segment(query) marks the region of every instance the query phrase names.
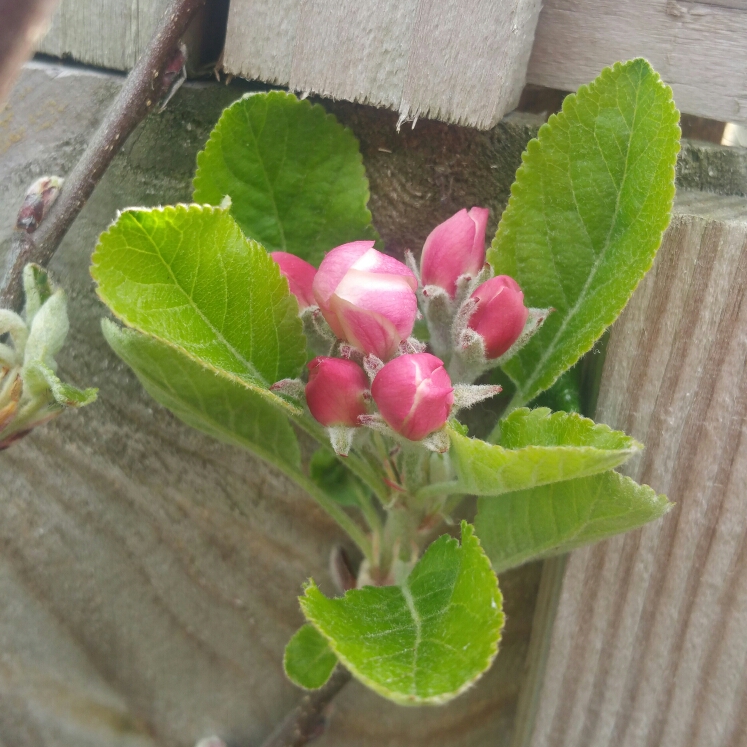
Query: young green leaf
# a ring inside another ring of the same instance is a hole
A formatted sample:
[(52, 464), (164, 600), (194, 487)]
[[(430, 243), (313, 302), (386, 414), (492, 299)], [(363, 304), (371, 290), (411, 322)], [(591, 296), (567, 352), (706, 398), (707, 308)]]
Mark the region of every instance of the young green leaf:
[(236, 380), (216, 375), (213, 371), (197, 362), (174, 347), (130, 329), (121, 328), (109, 320), (102, 320), (102, 328), (105, 338), (113, 349), (133, 370), (148, 393), (187, 424), (222, 441), (246, 448), (287, 472), (298, 472), (300, 468), (300, 452), (296, 437), (286, 417), (271, 401), (274, 395), (253, 390)]
[(479, 498), (476, 526), (496, 574), (532, 560), (562, 553), (641, 526), (660, 517), (672, 507), (665, 496), (656, 494), (650, 487), (638, 483), (611, 470), (600, 475), (565, 481), (503, 495), (499, 499)]
[(53, 370), (41, 361), (35, 361), (24, 367), (23, 372), (24, 388), (38, 396), (45, 390), (49, 392), (54, 403), (62, 408), (75, 408), (85, 406), (94, 402), (97, 398), (98, 388), (87, 388), (83, 390), (61, 381)]
[(93, 258), (92, 275), (97, 282), (99, 296), (119, 318), (128, 325), (176, 347), (195, 360), (214, 371), (263, 388), (283, 378), (295, 378), (306, 359), (305, 342), (297, 304), (277, 266), (260, 245), (246, 239), (227, 211), (210, 207), (177, 205), (160, 209), (132, 209), (121, 214), (115, 224), (101, 236)]
[(606, 471), (622, 463), (642, 448), (641, 444), (625, 434), (574, 413), (559, 412), (553, 413), (547, 408), (528, 409), (522, 408), (513, 412), (500, 423), (493, 435), (498, 438), (499, 444), (494, 445), (451, 431), (451, 455), (458, 478), (457, 492), (495, 496), (512, 491), (523, 490), (552, 482), (586, 476)]
[(225, 110), (197, 160), (198, 166), (194, 182), (194, 201), (218, 206), (227, 194), (231, 200), (230, 211), (246, 235), (264, 245), (268, 250), (292, 252), (317, 266), (327, 250), (350, 241), (376, 238), (367, 206), (369, 195), (368, 183), (355, 137), (320, 106), (299, 100), (291, 93), (273, 91), (246, 96)]
[(496, 654), (503, 624), (502, 599), (495, 576), (470, 524), (462, 521), (462, 544), (445, 535), (433, 542), (401, 586), (369, 587), (348, 591), (343, 598), (328, 599), (311, 580), (300, 600), (304, 614), (326, 639), (341, 662), (361, 681), (383, 696), (403, 705), (440, 704), (459, 695), (487, 670)]
[(286, 645), (283, 662), (284, 670), (288, 678), (295, 684), (305, 689), (312, 690), (322, 687), (327, 681), (333, 672), (338, 660), (325, 638), (312, 625), (307, 623), (298, 630)]
[(322, 446), (312, 456), (309, 463), (309, 477), (331, 498), (340, 505), (347, 506), (360, 506), (359, 492), (367, 490), (340, 460), (331, 449)]
[(504, 367), (517, 386), (511, 407), (518, 407), (534, 398), (580, 358), (617, 317), (650, 266), (669, 222), (674, 193), (675, 162), (679, 147), (678, 115), (670, 90), (644, 59), (638, 59), (605, 69), (596, 80), (565, 99), (561, 113), (552, 116), (528, 146), (488, 257), (497, 274), (511, 275), (522, 287), (528, 307), (555, 308), (538, 333)]

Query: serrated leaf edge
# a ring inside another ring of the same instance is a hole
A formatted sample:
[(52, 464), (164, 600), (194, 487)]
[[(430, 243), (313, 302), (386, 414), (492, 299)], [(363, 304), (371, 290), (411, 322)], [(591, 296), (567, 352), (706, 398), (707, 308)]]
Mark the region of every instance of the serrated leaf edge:
[(247, 93), (224, 109), (218, 121), (213, 128), (202, 150), (198, 152), (196, 159), (196, 170), (192, 182), (193, 195), (199, 188), (200, 173), (209, 145), (217, 144), (217, 140), (220, 135), (219, 128), (224, 120), (224, 116), (233, 109), (237, 109), (247, 100), (256, 96), (263, 96), (269, 98), (293, 99), (297, 103), (306, 107), (312, 111), (320, 110), (324, 115), (324, 119), (341, 127), (343, 131), (351, 136), (356, 144), (357, 162), (365, 188), (364, 210), (375, 239), (378, 240), (378, 234), (373, 225), (373, 217), (368, 206), (370, 199), (370, 183), (367, 176), (360, 147), (360, 143), (352, 129), (340, 122), (334, 114), (327, 112), (321, 104), (311, 102), (307, 99), (299, 99), (294, 93), (287, 91), (275, 90), (271, 91), (259, 91)]
[[(496, 575), (530, 562), (547, 558), (602, 541), (618, 535), (613, 534), (598, 540), (591, 540), (583, 545), (567, 549), (562, 549), (573, 543), (584, 527), (578, 530), (575, 534), (558, 545), (524, 557), (517, 563), (495, 566), (491, 563)], [(613, 474), (624, 484), (632, 484), (636, 487), (644, 490), (651, 498), (650, 503), (662, 509), (659, 513), (647, 522), (659, 520), (674, 507), (675, 503), (671, 502), (666, 495), (657, 493), (652, 487), (644, 483), (639, 483), (626, 475), (622, 475), (614, 470), (608, 470)], [(641, 528), (644, 524), (633, 528), (625, 531), (634, 531)], [(481, 496), (480, 500), (491, 498), (493, 496)], [(585, 526), (591, 523), (587, 521)]]
[[(320, 630), (307, 610), (304, 601), (308, 596), (308, 591), (315, 591), (322, 594), (311, 577), (304, 587), (304, 596), (299, 598), (303, 612), (306, 618), (328, 642), (330, 647), (344, 666), (352, 672), (357, 679), (375, 692), (392, 701), (404, 706), (433, 705), (441, 705), (448, 702), (462, 694), (471, 687), (488, 671), (498, 652), (505, 623), (505, 614), (502, 607), (503, 600), (496, 576), (495, 593), (492, 600), (497, 606), (499, 618), (496, 640), (492, 642), (485, 665), (477, 675), (452, 692), (426, 698), (417, 698), (413, 696), (406, 696), (392, 691), (365, 675), (361, 674), (349, 660), (337, 650), (333, 639)], [(490, 561), (474, 531), (474, 526), (463, 520), (461, 524), (461, 544), (454, 538), (444, 534), (435, 540), (430, 546), (442, 541), (447, 545), (457, 543), (462, 550), (467, 543), (474, 543), (479, 550), (480, 561), (491, 574), (495, 575)], [(409, 608), (407, 593), (402, 591), (405, 602)], [(344, 598), (356, 589), (345, 593)]]
[(329, 674), (323, 683), (316, 687), (310, 687), (302, 683), (293, 677), (289, 672), (287, 667), (288, 659), (288, 651), (290, 644), (296, 636), (300, 634), (300, 633), (307, 624), (314, 629), (320, 635), (322, 635), (312, 623), (306, 623), (296, 631), (286, 645), (283, 656), (283, 670), (287, 678), (295, 685), (305, 690), (310, 692), (318, 690), (325, 685), (332, 675), (337, 667), (337, 663), (331, 668)]
[[(509, 199), (488, 252), (488, 261), (494, 271), (498, 272), (490, 256), (496, 249), (496, 244), (501, 233), (510, 230), (510, 224), (513, 219), (511, 209), (521, 189), (526, 166), (532, 157), (542, 146), (542, 139), (555, 127), (563, 124), (568, 113), (568, 109), (584, 99), (596, 85), (606, 82), (625, 68), (644, 63), (653, 77), (655, 83), (669, 92), (669, 104), (670, 123), (679, 131), (679, 113), (674, 102), (672, 90), (645, 58), (639, 57), (623, 62), (616, 62), (612, 66), (604, 68), (595, 80), (579, 87), (576, 93), (571, 93), (564, 99), (561, 111), (550, 116), (547, 122), (540, 127), (536, 137), (529, 141), (525, 150), (522, 154), (522, 163), (516, 173), (515, 179), (511, 187)], [(675, 192), (675, 180), (676, 162), (670, 165), (671, 185), (669, 192), (669, 211), (660, 228), (659, 247), (664, 233), (670, 221)], [(579, 299), (564, 318), (563, 323), (543, 353), (542, 360), (546, 360), (557, 343), (558, 338), (567, 325), (567, 321), (573, 317), (579, 304)], [(522, 392), (529, 388), (516, 382), (517, 387), (509, 405), (510, 409), (517, 400), (521, 406), (526, 400)], [(650, 269), (656, 256), (656, 250), (635, 286), (630, 290), (623, 308), (630, 299), (641, 280)], [(620, 311), (603, 320), (605, 330), (616, 320)], [(580, 350), (576, 360), (593, 348), (597, 338), (585, 348)], [(563, 372), (562, 370), (541, 392), (547, 390)], [(594, 276), (599, 261), (596, 261), (589, 277)], [(678, 137), (676, 153), (681, 149)], [(577, 361), (572, 361), (566, 370)], [(535, 370), (540, 369), (539, 363)], [(664, 119), (661, 126), (665, 126)]]
[[(171, 214), (186, 213), (196, 210), (203, 212), (230, 214), (225, 208), (205, 204), (189, 203), (178, 203), (174, 205), (160, 206), (153, 208), (143, 208), (131, 207), (119, 212), (116, 218), (104, 232), (100, 235), (91, 260), (90, 273), (96, 284), (95, 291), (100, 300), (109, 310), (126, 328), (135, 330), (177, 351), (189, 359), (217, 375), (237, 383), (254, 392), (264, 397), (269, 401), (292, 415), (301, 415), (304, 411), (270, 391), (236, 375), (217, 367), (187, 351), (183, 347), (139, 327), (133, 325), (121, 314), (112, 309), (105, 296), (101, 291), (96, 271), (99, 267), (97, 256), (104, 238), (110, 236), (121, 215), (126, 212), (142, 212)], [(262, 248), (261, 244), (244, 236), (246, 241)]]
[[(551, 422), (555, 420), (575, 420), (586, 426), (588, 424), (590, 432), (597, 434), (614, 434), (627, 440), (634, 453), (644, 449), (643, 443), (622, 431), (615, 429), (604, 423), (599, 423), (576, 412), (554, 411), (549, 408), (543, 407), (530, 408), (525, 406), (514, 410), (496, 424), (500, 427), (508, 421), (521, 418), (535, 417), (537, 421), (546, 420)], [(519, 449), (511, 449), (489, 441), (490, 445), (495, 445), (510, 451), (515, 451)], [(490, 434), (496, 433), (500, 435), (498, 427)], [(563, 448), (563, 446), (553, 447), (545, 446), (544, 448)], [(586, 448), (578, 446), (573, 448)], [(600, 447), (589, 447), (598, 449)], [(599, 449), (605, 451), (610, 449)]]

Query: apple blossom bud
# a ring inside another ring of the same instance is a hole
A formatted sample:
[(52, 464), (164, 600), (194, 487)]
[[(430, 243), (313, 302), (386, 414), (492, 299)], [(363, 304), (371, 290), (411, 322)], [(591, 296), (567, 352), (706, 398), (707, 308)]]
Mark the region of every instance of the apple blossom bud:
[(367, 413), (365, 398), (369, 388), (368, 378), (362, 369), (351, 360), (318, 356), (308, 363), (309, 380), (305, 388), (306, 402), (313, 417), (325, 427), (342, 426), (354, 427), (359, 425), (358, 417)]
[(486, 359), (495, 359), (506, 353), (522, 334), (530, 312), (525, 306), (523, 293), (514, 279), (505, 275), (495, 277), (480, 285), (470, 298), (478, 303), (468, 322), (468, 326), (483, 338)]
[(446, 423), (454, 400), (454, 392), (450, 378), (439, 358), (427, 353), (401, 355), (385, 365), (376, 376), (372, 385), (372, 396), (384, 421), (396, 432), (412, 441), (419, 441), (440, 428)]
[(456, 285), (458, 278), (465, 275), (473, 278), (479, 273), (485, 262), (485, 235), (489, 209), (474, 207), (469, 212), (463, 209), (435, 228), (426, 239), (421, 256), (421, 278), (423, 286), (434, 285), (443, 288), (453, 300), (456, 293)]
[(313, 282), (314, 295), (324, 317), (337, 337), (363, 352), (388, 361), (395, 353), (400, 343), (411, 335), (417, 312), (417, 280), (412, 272), (402, 263), (375, 250), (372, 241), (360, 241), (343, 245), (330, 251), (321, 264)]
[(298, 299), (299, 310), (303, 311), (305, 308), (316, 305), (312, 288), (316, 270), (312, 265), (293, 254), (279, 251), (270, 254), (271, 258), (279, 265), (281, 274), (288, 279), (290, 291)]

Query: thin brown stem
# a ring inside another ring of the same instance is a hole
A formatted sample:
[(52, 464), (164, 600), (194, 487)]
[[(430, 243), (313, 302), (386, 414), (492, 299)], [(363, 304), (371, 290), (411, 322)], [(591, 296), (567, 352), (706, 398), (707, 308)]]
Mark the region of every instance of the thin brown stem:
[(179, 52), (178, 43), (196, 12), (205, 5), (207, 0), (172, 0), (147, 48), (128, 77), (115, 101), (82, 156), (66, 180), (59, 197), (34, 234), (16, 232), (0, 287), (0, 306), (19, 310), (22, 304), (22, 270), (29, 261), (46, 266), (113, 159), (133, 130), (161, 100), (167, 91), (170, 83), (166, 70)]
[(319, 735), (325, 729), (324, 712), (327, 707), (340, 691), (351, 679), (351, 674), (339, 664), (326, 684), (318, 690), (310, 692), (304, 696), (299, 704), (270, 735), (263, 743), (261, 747), (301, 747)]

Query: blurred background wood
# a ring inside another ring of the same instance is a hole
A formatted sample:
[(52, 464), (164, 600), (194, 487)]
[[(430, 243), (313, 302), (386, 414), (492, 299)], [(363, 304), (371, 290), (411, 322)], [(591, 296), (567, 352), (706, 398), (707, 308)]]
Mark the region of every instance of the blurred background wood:
[(642, 56), (648, 59), (666, 82), (672, 86), (677, 107), (685, 113), (720, 121), (747, 122), (747, 2), (743, 0), (625, 0), (545, 0), (538, 24), (527, 76), (529, 83), (570, 91), (592, 80), (602, 68), (617, 61)]
[(654, 267), (611, 332), (597, 409), (597, 419), (633, 434), (647, 445), (643, 455), (623, 471), (669, 495), (678, 505), (663, 520), (639, 531), (570, 554), (563, 577), (549, 563), (543, 573), (546, 600), (538, 609), (532, 644), (538, 662), (522, 694), (522, 722), (516, 731), (515, 747), (634, 747), (736, 747), (747, 743), (747, 641), (743, 635), (747, 620), (747, 505), (744, 500), (747, 469), (747, 200), (681, 192), (675, 213)]
[[(545, 0), (540, 13), (540, 0), (404, 0), (368, 0), (231, 0), (222, 68), (229, 74), (290, 87), (297, 91), (391, 108), (406, 117), (420, 116), (489, 129), (517, 105), (525, 82), (567, 92), (592, 80), (604, 66), (637, 56), (647, 57), (673, 89), (681, 112), (720, 122), (747, 122), (747, 5), (744, 0), (600, 0)], [(62, 0), (50, 31), (39, 47), (40, 52), (117, 70), (130, 69), (149, 38), (167, 0)], [(228, 11), (227, 0), (212, 0), (210, 13), (192, 28), (189, 42), (194, 73), (218, 58)]]
[[(69, 59), (106, 69), (128, 71), (133, 67), (148, 44), (170, 0), (60, 0), (48, 32), (36, 48), (38, 52), (55, 57)], [(188, 67), (191, 74), (210, 73), (209, 65), (218, 61), (224, 43), (228, 0), (209, 0), (204, 10), (198, 14), (183, 38), (188, 48)]]
[(231, 3), (223, 66), (228, 73), (288, 86), (292, 89), (395, 109), (403, 118), (428, 117), (489, 129), (517, 105), (525, 80), (526, 68), (540, 6), (539, 0), (410, 0), (373, 0), (363, 3), (353, 0), (284, 0), (278, 3), (265, 0), (235, 0)]

